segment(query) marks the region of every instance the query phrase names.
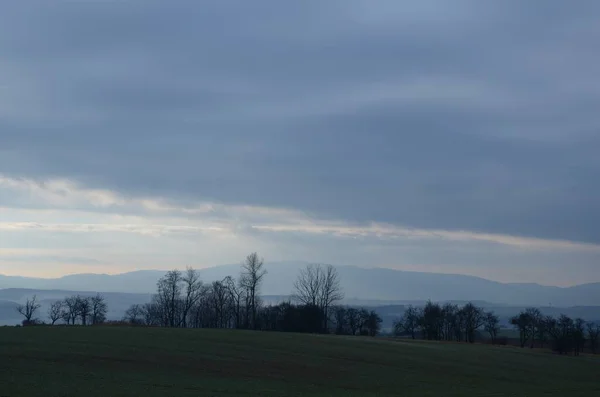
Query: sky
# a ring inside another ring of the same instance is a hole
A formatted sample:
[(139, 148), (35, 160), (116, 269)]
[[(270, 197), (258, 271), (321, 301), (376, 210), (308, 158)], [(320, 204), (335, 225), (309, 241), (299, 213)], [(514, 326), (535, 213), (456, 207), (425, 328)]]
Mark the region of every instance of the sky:
[(267, 263), (289, 260), (474, 275), (504, 282), (532, 282), (563, 286), (600, 281), (600, 51), (600, 2), (591, 1), (381, 0), (212, 0), (198, 1), (105, 0), (33, 1), (4, 3), (0, 19), (0, 274), (52, 277), (73, 273), (116, 273), (142, 269), (196, 268), (239, 262), (250, 252), (258, 251)]

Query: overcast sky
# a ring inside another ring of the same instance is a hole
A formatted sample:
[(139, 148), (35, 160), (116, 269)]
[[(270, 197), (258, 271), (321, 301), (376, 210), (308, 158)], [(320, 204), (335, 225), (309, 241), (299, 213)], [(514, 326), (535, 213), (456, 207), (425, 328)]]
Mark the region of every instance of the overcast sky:
[(600, 1), (398, 1), (394, 0), (212, 1), (41, 0), (5, 2), (0, 13), (0, 273), (48, 277), (77, 272), (111, 273), (148, 268), (199, 267), (240, 262), (250, 251), (258, 251), (267, 261), (296, 260), (478, 275), (494, 280), (562, 285), (600, 281)]

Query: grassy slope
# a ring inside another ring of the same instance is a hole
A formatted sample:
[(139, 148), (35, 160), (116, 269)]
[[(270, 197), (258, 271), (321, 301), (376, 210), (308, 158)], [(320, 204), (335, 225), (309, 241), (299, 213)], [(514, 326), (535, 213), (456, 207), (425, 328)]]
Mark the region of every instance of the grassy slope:
[(250, 395), (292, 396), (297, 395), (370, 395), (469, 396), (600, 395), (600, 360), (592, 357), (560, 357), (543, 352), (516, 348), (417, 342), (402, 342), (357, 338), (234, 331), (107, 328), (0, 328), (0, 396), (67, 395), (79, 396), (138, 395), (146, 396)]

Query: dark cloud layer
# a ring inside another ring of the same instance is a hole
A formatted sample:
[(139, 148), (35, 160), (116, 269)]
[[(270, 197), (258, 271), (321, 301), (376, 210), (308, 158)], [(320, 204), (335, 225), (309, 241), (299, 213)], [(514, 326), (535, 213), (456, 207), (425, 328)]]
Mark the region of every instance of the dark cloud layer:
[(600, 3), (593, 1), (503, 1), (422, 1), (411, 3), (391, 1), (218, 1), (104, 1), (16, 2), (4, 7), (0, 20), (0, 170), (8, 175), (41, 178), (62, 176), (90, 186), (117, 189), (128, 194), (151, 194), (181, 200), (210, 199), (224, 202), (287, 207), (350, 221), (380, 221), (421, 228), (458, 229), (600, 243), (600, 155), (600, 85), (597, 80)]

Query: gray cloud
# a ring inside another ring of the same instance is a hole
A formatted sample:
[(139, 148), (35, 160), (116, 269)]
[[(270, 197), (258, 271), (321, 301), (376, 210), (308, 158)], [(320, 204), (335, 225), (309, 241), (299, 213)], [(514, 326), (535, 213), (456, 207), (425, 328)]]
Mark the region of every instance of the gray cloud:
[(0, 141), (0, 169), (8, 175), (35, 178), (64, 177), (94, 188), (107, 188), (133, 195), (153, 195), (186, 202), (202, 199), (228, 203), (284, 207), (310, 212), (320, 217), (359, 222), (386, 222), (410, 227), (476, 231), (599, 243), (600, 236), (599, 133), (600, 86), (597, 81), (600, 4), (589, 0), (568, 4), (557, 1), (532, 2), (434, 1), (412, 3), (357, 1), (219, 1), (151, 2), (127, 1), (14, 3), (5, 7), (0, 23)]

